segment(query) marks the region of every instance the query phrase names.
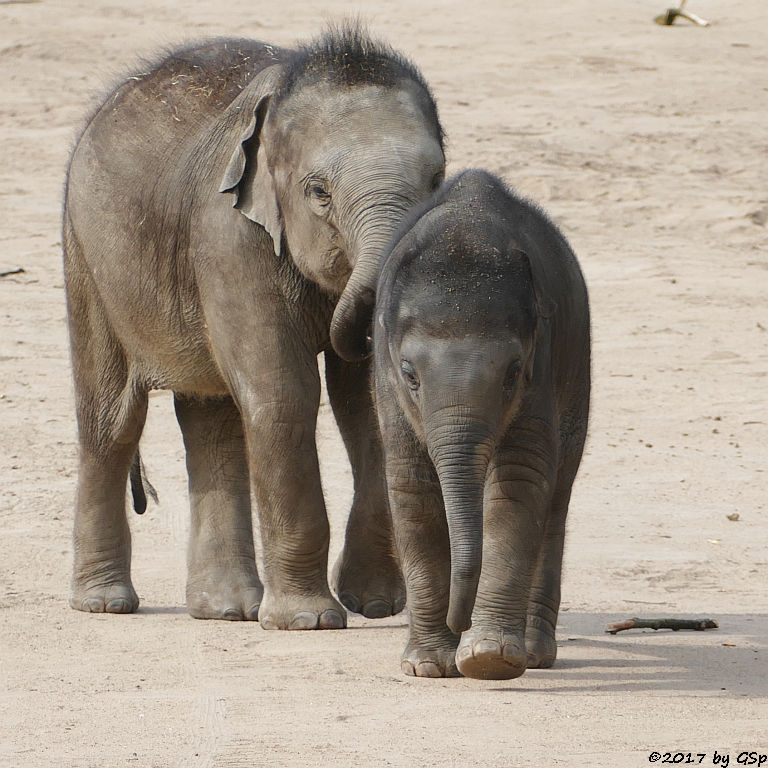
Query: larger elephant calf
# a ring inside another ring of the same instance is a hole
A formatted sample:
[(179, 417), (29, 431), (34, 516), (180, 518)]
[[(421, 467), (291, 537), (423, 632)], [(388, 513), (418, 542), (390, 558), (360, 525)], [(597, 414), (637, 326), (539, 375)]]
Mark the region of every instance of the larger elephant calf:
[[(365, 353), (380, 255), (408, 207), (423, 199), (443, 180), (444, 156), (436, 106), (422, 77), (400, 56), (349, 27), (292, 51), (254, 41), (228, 40), (179, 51), (125, 80), (89, 121), (73, 153), (67, 181), (64, 217), (65, 271), (80, 446), (80, 460), (74, 536), (75, 554), (71, 606), (84, 611), (131, 612), (139, 605), (130, 574), (130, 535), (125, 512), (125, 487), (145, 420), (150, 389), (172, 390), (186, 449), (192, 515), (188, 559), (187, 606), (193, 617), (260, 620), (265, 628), (336, 628), (346, 625), (346, 612), (328, 589), (328, 529), (314, 436), (320, 389), (317, 355), (325, 351), (328, 390), (352, 462), (356, 488), (346, 544), (336, 569), (335, 588), (344, 604), (369, 616), (387, 615), (403, 608), (403, 583), (392, 549), (379, 443), (369, 390)], [(256, 568), (251, 519), (251, 490), (257, 499), (264, 550), (263, 588)]]

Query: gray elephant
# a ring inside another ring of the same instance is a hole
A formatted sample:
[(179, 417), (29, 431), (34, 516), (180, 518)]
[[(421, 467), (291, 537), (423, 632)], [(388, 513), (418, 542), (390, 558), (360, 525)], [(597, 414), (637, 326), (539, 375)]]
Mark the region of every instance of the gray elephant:
[[(369, 389), (368, 334), (380, 257), (406, 210), (442, 182), (444, 163), (441, 126), (430, 90), (413, 66), (390, 48), (372, 42), (361, 30), (348, 25), (294, 51), (253, 41), (229, 39), (179, 51), (120, 84), (90, 120), (74, 150), (68, 175), (64, 216), (64, 261), (80, 446), (80, 460), (74, 531), (75, 561), (70, 605), (83, 611), (132, 612), (139, 606), (130, 575), (130, 536), (124, 501), (127, 479), (144, 423), (150, 389), (172, 389), (186, 450), (192, 520), (188, 556), (187, 607), (195, 618), (258, 619), (266, 629), (341, 628), (347, 613), (328, 589), (328, 529), (314, 436), (320, 391), (317, 355), (324, 351), (329, 396), (353, 465), (355, 492), (344, 550), (336, 567), (335, 589), (347, 607), (373, 617), (401, 611), (405, 595), (388, 520), (381, 448)], [(257, 501), (264, 551), (263, 587), (255, 564), (250, 491)]]
[(421, 676), (463, 675), (487, 680), (521, 676), (527, 667), (550, 667), (556, 656), (555, 629), (558, 612), (565, 522), (572, 486), (582, 454), (588, 419), (590, 380), (590, 330), (587, 292), (577, 261), (564, 237), (539, 209), (510, 193), (496, 177), (475, 169), (455, 177), (406, 219), (383, 266), (377, 289), (374, 329), (375, 390), (386, 459), (386, 473), (396, 542), (407, 587), (411, 634), (401, 662), (404, 673)]

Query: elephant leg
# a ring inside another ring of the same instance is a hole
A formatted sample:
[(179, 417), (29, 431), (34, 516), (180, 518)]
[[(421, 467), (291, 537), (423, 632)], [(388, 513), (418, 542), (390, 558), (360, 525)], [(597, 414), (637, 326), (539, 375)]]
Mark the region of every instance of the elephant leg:
[(544, 533), (543, 541), (528, 603), (525, 641), (529, 668), (550, 668), (554, 663), (557, 653), (555, 634), (561, 595), (561, 576), (566, 520), (572, 487), (582, 455), (585, 433), (580, 433), (575, 440), (575, 445), (567, 446), (571, 450), (561, 464)]
[(347, 525), (344, 547), (335, 564), (331, 581), (341, 602), (350, 610), (370, 618), (380, 618), (399, 613), (405, 605), (405, 587), (395, 552), (391, 520), (387, 504), (382, 447), (370, 386), (370, 367), (368, 363), (355, 364), (344, 362), (334, 352), (325, 352), (326, 378), (331, 404), (351, 463), (354, 481), (354, 498)]
[(561, 572), (569, 491), (563, 497), (557, 494), (553, 500), (551, 511), (547, 520), (541, 549), (530, 593), (527, 611), (525, 642), (528, 668), (551, 668), (556, 658), (557, 651), (555, 632), (560, 602)]
[(409, 638), (401, 659), (401, 670), (408, 675), (423, 677), (450, 677), (458, 675), (455, 660), (455, 652), (459, 637), (451, 632), (446, 623), (450, 588), (450, 550), (448, 530), (439, 482), (433, 467), (425, 453), (415, 452), (412, 457), (394, 456), (394, 450), (387, 453), (386, 472), (396, 545), (404, 575), (408, 599), (409, 621)]
[[(540, 551), (551, 492), (552, 463), (547, 458), (553, 454), (534, 432), (527, 430), (509, 439), (497, 452), (490, 464), (485, 494), (483, 552), (483, 562), (480, 583), (473, 612), (471, 628), (463, 633), (456, 655), (458, 670), (465, 676), (483, 679), (510, 679), (522, 675), (527, 667), (525, 636), (529, 596)], [(528, 443), (528, 447), (514, 444), (519, 435)], [(537, 441), (537, 446), (529, 446), (532, 439)]]
[(264, 594), (259, 613), (259, 621), (265, 629), (336, 629), (346, 626), (346, 612), (330, 592), (327, 578), (329, 527), (321, 485), (315, 437), (317, 412), (319, 405), (320, 383), (316, 360), (307, 350), (304, 357), (295, 340), (286, 340), (264, 363), (259, 376), (260, 385), (241, 399), (241, 410), (246, 431), (251, 479), (257, 502), (264, 557)]
[(196, 399), (175, 394), (175, 409), (185, 443), (191, 511), (191, 523), (188, 553), (187, 607), (193, 617), (202, 619), (257, 620), (263, 590), (256, 569), (251, 513), (250, 486), (241, 417), (231, 397)]
[(70, 336), (79, 441), (79, 469), (74, 521), (74, 565), (69, 603), (73, 609), (91, 612), (130, 613), (138, 608), (139, 600), (131, 581), (131, 537), (125, 509), (126, 488), (130, 465), (137, 449), (147, 410), (147, 395), (131, 378), (128, 364), (114, 336), (89, 273), (79, 267), (79, 255), (71, 244), (65, 266), (67, 282)]

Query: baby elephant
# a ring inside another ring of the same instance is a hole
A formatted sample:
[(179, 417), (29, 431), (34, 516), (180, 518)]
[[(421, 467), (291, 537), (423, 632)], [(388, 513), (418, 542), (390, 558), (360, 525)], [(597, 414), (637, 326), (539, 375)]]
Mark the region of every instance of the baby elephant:
[(397, 546), (406, 581), (411, 633), (401, 662), (404, 673), (432, 677), (460, 674), (485, 680), (520, 677), (527, 667), (551, 667), (556, 657), (555, 628), (558, 614), (565, 523), (572, 485), (580, 462), (587, 428), (590, 385), (590, 329), (587, 291), (578, 263), (565, 238), (539, 209), (508, 191), (500, 180), (484, 171), (468, 170), (449, 181), (406, 219), (383, 265), (378, 284), (374, 329), (375, 383), (379, 419), (385, 447), (387, 484)]

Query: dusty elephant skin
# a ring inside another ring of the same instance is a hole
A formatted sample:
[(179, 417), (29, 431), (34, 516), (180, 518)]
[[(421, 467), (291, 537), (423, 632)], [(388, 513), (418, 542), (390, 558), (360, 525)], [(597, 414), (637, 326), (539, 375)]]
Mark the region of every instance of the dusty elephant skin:
[(575, 257), (560, 232), (536, 207), (511, 195), (499, 180), (483, 171), (467, 171), (451, 180), (405, 222), (384, 265), (378, 286), (374, 328), (375, 390), (386, 459), (386, 473), (396, 541), (406, 583), (410, 613), (410, 637), (401, 662), (404, 672), (419, 676), (464, 676), (487, 679), (515, 678), (529, 667), (551, 667), (556, 657), (555, 629), (559, 605), (565, 521), (573, 482), (582, 454), (588, 419), (590, 379), (589, 307), (585, 285)]
[[(111, 94), (87, 126), (73, 154), (68, 176), (64, 217), (65, 271), (81, 458), (74, 531), (75, 556), (71, 606), (82, 611), (135, 612), (139, 602), (130, 577), (130, 537), (124, 501), (128, 473), (143, 428), (150, 389), (172, 389), (186, 448), (192, 518), (188, 557), (187, 607), (195, 618), (259, 619), (265, 628), (304, 629), (345, 627), (346, 614), (326, 583), (329, 530), (320, 483), (315, 437), (320, 385), (316, 355), (325, 351), (328, 390), (353, 466), (356, 490), (346, 544), (335, 569), (335, 589), (344, 605), (373, 618), (401, 611), (405, 592), (392, 543), (381, 456), (368, 384), (367, 339), (380, 255), (406, 210), (441, 183), (443, 171), (442, 133), (433, 100), (420, 74), (399, 55), (348, 26), (293, 52), (246, 40), (225, 40), (179, 51), (132, 77)], [(257, 498), (264, 549), (263, 587), (255, 565), (250, 490)]]

